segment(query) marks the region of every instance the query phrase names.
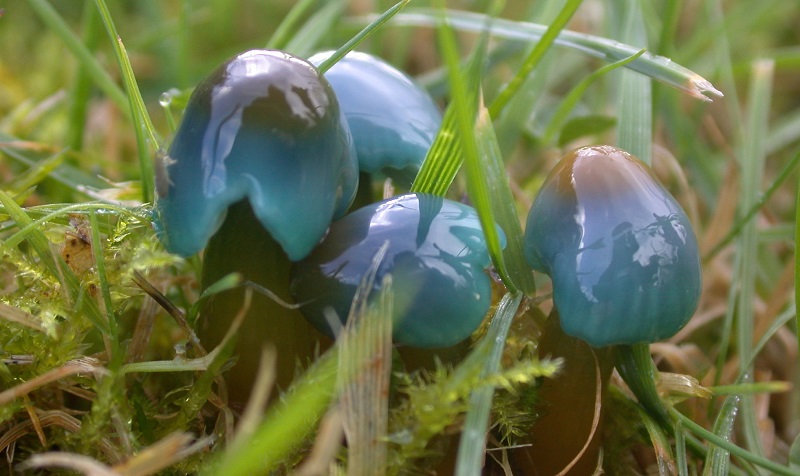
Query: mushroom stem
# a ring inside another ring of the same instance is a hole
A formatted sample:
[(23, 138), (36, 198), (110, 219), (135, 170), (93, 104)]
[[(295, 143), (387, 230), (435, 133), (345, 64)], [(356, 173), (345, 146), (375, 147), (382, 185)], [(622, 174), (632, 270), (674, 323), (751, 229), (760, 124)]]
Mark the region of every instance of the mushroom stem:
[(539, 358), (563, 358), (563, 365), (557, 375), (552, 378), (543, 379), (537, 394), (538, 404), (536, 410), (539, 416), (528, 432), (530, 446), (523, 446), (512, 452), (512, 466), (522, 474), (592, 474), (597, 465), (602, 443), (602, 430), (605, 408), (604, 402), (613, 366), (613, 347), (593, 348), (583, 341), (565, 334), (561, 327), (558, 311), (554, 308), (547, 320), (538, 347)]
[[(235, 354), (239, 359), (224, 376), (228, 387), (231, 408), (241, 407), (247, 401), (258, 367), (260, 355), (265, 346), (271, 345), (277, 350), (276, 387), (285, 390), (295, 375), (298, 362), (306, 363), (312, 360), (319, 333), (313, 329), (296, 309), (291, 309), (262, 293), (255, 292), (250, 308), (236, 338)], [(240, 273), (245, 281), (266, 288), (286, 303), (293, 303), (289, 290), (291, 263), (283, 249), (261, 225), (254, 215), (249, 202), (243, 200), (231, 206), (219, 231), (212, 237), (205, 252), (202, 275), (202, 288), (206, 289), (223, 277), (234, 272)], [(197, 328), (203, 345), (212, 348), (221, 340), (244, 301), (244, 287), (239, 287), (212, 296), (201, 312)]]
[(673, 430), (668, 413), (659, 395), (656, 386), (658, 372), (650, 355), (649, 344), (644, 343), (629, 345), (619, 345), (617, 352), (617, 362), (616, 367), (620, 375), (649, 415), (666, 431), (671, 434)]

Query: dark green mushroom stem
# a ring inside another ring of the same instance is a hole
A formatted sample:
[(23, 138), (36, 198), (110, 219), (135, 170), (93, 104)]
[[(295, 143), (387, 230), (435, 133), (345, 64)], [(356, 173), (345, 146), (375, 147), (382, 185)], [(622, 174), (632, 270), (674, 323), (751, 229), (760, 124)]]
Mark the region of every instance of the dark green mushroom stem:
[(210, 349), (218, 345), (230, 326), (232, 319), (243, 306), (246, 286), (251, 283), (269, 291), (274, 297), (257, 290), (253, 292), (249, 310), (236, 336), (236, 363), (225, 373), (230, 405), (238, 410), (247, 400), (258, 368), (261, 351), (268, 345), (275, 347), (277, 359), (275, 385), (285, 390), (293, 379), (299, 364), (304, 364), (313, 360), (315, 349), (321, 339), (329, 340), (314, 330), (297, 310), (285, 306), (293, 303), (289, 290), (291, 263), (279, 243), (259, 225), (248, 202), (241, 201), (231, 207), (222, 226), (209, 242), (204, 256), (201, 288), (206, 289), (230, 273), (239, 273), (245, 282), (242, 286), (213, 295), (202, 308), (197, 330), (202, 343)]

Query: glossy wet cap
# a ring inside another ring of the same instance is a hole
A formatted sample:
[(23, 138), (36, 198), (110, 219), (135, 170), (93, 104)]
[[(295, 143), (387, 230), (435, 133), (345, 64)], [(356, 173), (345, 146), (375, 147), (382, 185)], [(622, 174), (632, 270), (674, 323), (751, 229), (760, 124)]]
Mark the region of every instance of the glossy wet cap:
[(379, 289), (382, 277), (391, 272), (394, 295), (394, 341), (418, 347), (448, 347), (465, 339), (478, 327), (490, 306), (491, 298), (490, 280), (484, 270), (491, 262), (477, 213), (471, 207), (436, 196), (420, 194), (406, 194), (362, 208), (333, 223), (328, 234), (318, 247), (305, 259), (294, 265), (291, 289), (296, 302), (302, 302), (301, 311), (320, 331), (333, 334), (325, 318), (326, 307), (334, 310), (343, 323), (346, 319), (356, 290), (377, 251), (388, 239), (389, 248), (378, 269), (375, 289)]
[(358, 178), (357, 163), (349, 129), (331, 87), (309, 62), (279, 51), (253, 50), (238, 55), (221, 66), (198, 85), (191, 97), (169, 150), (157, 163), (157, 187), (158, 197), (156, 223), (160, 237), (169, 251), (188, 256), (200, 251), (221, 224), (229, 205), (247, 197), (259, 221), (281, 245), (292, 261), (304, 257), (321, 238), (333, 218), (344, 213), (354, 197)]
[(701, 270), (696, 239), (689, 220), (677, 202), (657, 180), (648, 166), (623, 150), (608, 146), (580, 148), (567, 154), (547, 177), (529, 213), (525, 237), (525, 255), (532, 267), (550, 275), (553, 282), (554, 302), (560, 313), (564, 331), (597, 347), (615, 344), (629, 344), (658, 341), (672, 336), (685, 325), (697, 306), (701, 288)]
[[(334, 89), (350, 126), (358, 157), (360, 170), (371, 174), (379, 172), (406, 183), (410, 183), (416, 175), (440, 127), (442, 118), (438, 108), (428, 93), (403, 73), (377, 57), (362, 52), (351, 52), (326, 71), (325, 76)], [(318, 66), (334, 53), (330, 51), (313, 55), (308, 61)]]

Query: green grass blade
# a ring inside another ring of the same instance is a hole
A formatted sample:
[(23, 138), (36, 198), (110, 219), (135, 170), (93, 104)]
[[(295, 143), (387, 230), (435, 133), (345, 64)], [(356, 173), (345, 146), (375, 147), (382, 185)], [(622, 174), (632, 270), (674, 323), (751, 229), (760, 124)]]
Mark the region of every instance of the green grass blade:
[(354, 49), (367, 38), (407, 6), (410, 0), (402, 0), (389, 9), (368, 25), (341, 47), (337, 50), (328, 58), (319, 65), (318, 70), (322, 73), (326, 72), (330, 67), (346, 55), (346, 54)]
[(445, 112), (440, 130), (427, 154), (422, 166), (410, 189), (411, 192), (428, 193), (442, 196), (446, 193), (453, 181), (463, 161), (460, 144), (457, 138), (456, 109), (451, 102)]
[[(630, 70), (624, 70), (620, 72), (621, 78), (618, 112), (617, 145), (640, 159), (648, 165), (652, 164), (652, 87), (650, 78)], [(622, 28), (621, 41), (646, 47), (647, 43), (646, 33), (644, 29), (644, 20), (638, 0), (622, 0), (617, 3), (618, 11), (621, 15)]]
[[(458, 451), (456, 470), (456, 476), (480, 476), (485, 456), (486, 438), (492, 401), (495, 387), (490, 385), (475, 390), (470, 397), (470, 408), (466, 416)], [(487, 378), (500, 370), (500, 364), (507, 335), (512, 321), (521, 302), (522, 294), (506, 294), (500, 302), (495, 313), (487, 333), (483, 339), (493, 344), (481, 374), (481, 378)]]
[[(698, 74), (663, 57), (646, 52), (638, 59), (630, 63), (626, 67), (678, 89), (693, 97), (703, 100), (710, 100), (708, 96), (718, 96), (722, 95), (710, 82)], [(554, 41), (555, 44), (571, 48), (593, 57), (599, 58), (609, 62), (619, 61), (637, 53), (640, 48), (598, 36), (563, 30)], [(500, 19), (495, 19), (489, 29), (491, 35), (511, 40), (526, 41), (539, 41), (547, 30), (546, 25)], [(460, 11), (448, 11), (448, 23), (456, 29), (461, 31), (484, 32), (487, 28), (485, 15)], [(434, 26), (436, 22), (435, 13), (428, 9), (410, 9), (405, 13), (398, 15), (392, 23), (399, 26)]]
[[(725, 399), (725, 401), (714, 424), (713, 432), (718, 437), (726, 441), (730, 441), (731, 435), (736, 417), (737, 410), (740, 399), (739, 395), (731, 395)], [(706, 455), (704, 476), (719, 475), (727, 475), (730, 463), (730, 455), (729, 451), (719, 446), (712, 445), (711, 451)]]
[(479, 150), (478, 167), (482, 172), (476, 177), (471, 178), (484, 181), (495, 222), (504, 232), (506, 237), (506, 247), (501, 251), (504, 261), (507, 279), (506, 283), (509, 289), (518, 289), (529, 295), (535, 293), (535, 283), (529, 266), (524, 255), (524, 239), (515, 204), (515, 200), (507, 179), (505, 166), (492, 122), (487, 109), (481, 107), (476, 126), (476, 137)]
[(732, 455), (780, 475), (791, 476), (796, 476), (796, 472), (790, 468), (761, 456), (752, 453), (726, 440), (719, 437), (674, 409), (669, 409), (670, 413), (673, 417), (681, 422), (683, 426), (693, 433), (709, 442), (726, 450)]
[[(765, 156), (765, 140), (767, 133), (774, 64), (768, 60), (761, 60), (754, 64), (746, 118), (746, 134), (743, 139), (740, 156), (742, 171), (742, 185), (740, 209), (744, 212), (751, 209), (757, 202), (762, 180)], [(752, 369), (748, 363), (753, 359), (753, 339), (755, 315), (753, 307), (756, 297), (756, 276), (758, 272), (758, 241), (756, 223), (750, 221), (743, 227), (737, 253), (740, 260), (737, 311), (738, 315), (737, 330), (737, 349), (740, 360), (740, 372), (745, 376), (745, 382), (750, 381)], [(753, 396), (742, 396), (742, 417), (745, 439), (748, 448), (760, 455), (763, 453), (758, 427), (758, 421)]]
[(56, 33), (66, 46), (78, 60), (81, 66), (98, 86), (116, 105), (125, 114), (130, 114), (129, 101), (125, 94), (101, 65), (94, 57), (91, 52), (76, 35), (47, 0), (30, 0), (27, 2), (49, 29)]
[(98, 223), (96, 211), (89, 211), (89, 222), (91, 234), (91, 247), (94, 259), (94, 269), (97, 276), (103, 305), (103, 310), (108, 327), (107, 341), (110, 345), (109, 368), (113, 373), (119, 370), (122, 364), (123, 353), (120, 348), (119, 333), (116, 315), (111, 297), (110, 286), (107, 276), (99, 222)]
[(686, 435), (685, 435), (682, 422), (679, 419), (675, 424), (675, 444), (676, 466), (678, 476), (689, 476), (687, 451), (686, 444)]
[[(479, 88), (468, 88), (460, 70), (458, 59), (458, 52), (454, 35), (451, 29), (445, 24), (438, 30), (442, 53), (448, 68), (448, 77), (455, 114), (457, 130), (460, 140), (467, 177), (467, 187), (470, 198), (478, 214), (486, 240), (488, 250), (494, 264), (510, 291), (517, 291), (507, 272), (500, 235), (496, 227), (496, 220), (487, 178), (484, 173), (486, 165), (482, 159), (475, 132), (479, 98)], [(480, 84), (477, 74), (469, 79), (470, 84)], [(469, 70), (474, 74), (478, 70)]]
[(710, 260), (723, 249), (739, 236), (742, 230), (770, 199), (775, 192), (780, 188), (791, 175), (800, 162), (800, 150), (794, 154), (794, 155), (784, 166), (768, 189), (763, 193), (758, 195), (755, 202), (743, 216), (737, 220), (735, 224), (722, 240), (717, 244), (703, 257), (704, 261)]
[(154, 197), (154, 184), (155, 178), (151, 147), (155, 150), (159, 148), (160, 142), (145, 106), (128, 56), (122, 41), (117, 32), (110, 13), (104, 0), (94, 0), (113, 46), (118, 64), (122, 74), (123, 81), (133, 120), (136, 139), (142, 186), (142, 200), (146, 203), (152, 202)]
[(527, 57), (520, 68), (506, 86), (498, 95), (489, 107), (489, 112), (492, 118), (497, 118), (500, 113), (519, 90), (523, 84), (525, 80), (539, 63), (553, 44), (560, 31), (564, 28), (574, 14), (578, 7), (582, 4), (582, 0), (568, 0), (554, 21), (548, 27)]

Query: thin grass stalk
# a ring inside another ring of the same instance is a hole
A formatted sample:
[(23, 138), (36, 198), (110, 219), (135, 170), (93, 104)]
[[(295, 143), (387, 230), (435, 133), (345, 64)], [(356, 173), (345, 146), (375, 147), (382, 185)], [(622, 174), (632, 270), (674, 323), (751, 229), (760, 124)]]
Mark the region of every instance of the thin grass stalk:
[(108, 323), (107, 341), (110, 348), (108, 353), (109, 363), (108, 367), (111, 372), (116, 373), (120, 368), (123, 362), (123, 353), (120, 347), (119, 330), (116, 315), (111, 297), (110, 285), (107, 276), (100, 229), (96, 212), (90, 210), (89, 215), (89, 223), (91, 235), (91, 249), (93, 254), (94, 266), (99, 285), (105, 318)]
[[(669, 411), (673, 418), (679, 420), (686, 429), (711, 443), (724, 449), (734, 456), (779, 475), (792, 476), (796, 476), (797, 473), (792, 469), (759, 455), (757, 455), (726, 440), (718, 437), (717, 435), (691, 420), (691, 419), (674, 409), (670, 409)], [(735, 468), (731, 467), (732, 473)]]
[[(486, 438), (495, 386), (488, 385), (473, 391), (470, 397), (470, 408), (466, 416), (459, 446), (456, 465), (456, 476), (477, 476), (481, 474), (485, 456), (486, 446)], [(512, 294), (508, 293), (500, 301), (484, 340), (492, 343), (491, 351), (481, 372), (481, 378), (487, 378), (500, 370), (500, 363), (508, 331), (519, 306), (522, 297), (521, 293)]]
[[(746, 127), (747, 134), (743, 137), (740, 156), (742, 171), (742, 198), (740, 209), (745, 212), (753, 207), (757, 202), (762, 179), (765, 156), (764, 147), (768, 123), (774, 66), (772, 60), (760, 60), (753, 64), (753, 73), (747, 108)], [(739, 290), (737, 305), (737, 350), (740, 360), (740, 371), (745, 377), (745, 382), (752, 381), (752, 367), (747, 364), (753, 357), (753, 338), (755, 314), (753, 307), (756, 298), (755, 287), (758, 270), (758, 240), (756, 223), (749, 221), (743, 228), (737, 253), (740, 257)], [(743, 396), (741, 414), (747, 447), (759, 455), (763, 453), (754, 401), (752, 396)]]
[(95, 0), (97, 7), (115, 51), (116, 58), (121, 72), (133, 120), (136, 139), (142, 186), (142, 199), (146, 204), (154, 200), (155, 180), (154, 168), (149, 145), (156, 149), (160, 146), (160, 142), (145, 106), (128, 56), (123, 43), (117, 32), (110, 13), (104, 0)]
[(685, 435), (682, 422), (679, 420), (675, 422), (674, 434), (675, 436), (675, 445), (676, 467), (678, 476), (689, 476), (687, 451), (686, 444), (686, 435)]
[(770, 186), (764, 193), (759, 193), (754, 204), (739, 218), (731, 229), (703, 258), (704, 261), (710, 261), (723, 249), (736, 239), (740, 234), (745, 225), (749, 223), (770, 199), (773, 195), (786, 181), (791, 175), (800, 162), (800, 150), (794, 154), (794, 155), (784, 166)]
[[(458, 52), (453, 31), (444, 23), (438, 30), (442, 54), (448, 68), (448, 81), (456, 114), (457, 130), (466, 168), (468, 193), (479, 216), (489, 253), (496, 268), (509, 287), (515, 287), (508, 274), (499, 233), (496, 227), (495, 213), (492, 204), (484, 166), (475, 134), (475, 124), (478, 108), (480, 88), (469, 90), (461, 76), (458, 60)], [(471, 84), (479, 84), (479, 78), (475, 77), (469, 79)]]

